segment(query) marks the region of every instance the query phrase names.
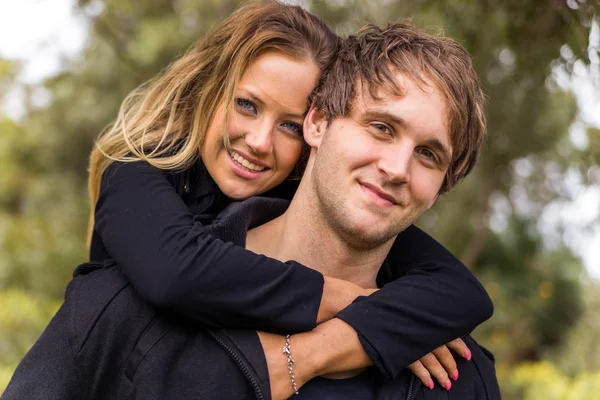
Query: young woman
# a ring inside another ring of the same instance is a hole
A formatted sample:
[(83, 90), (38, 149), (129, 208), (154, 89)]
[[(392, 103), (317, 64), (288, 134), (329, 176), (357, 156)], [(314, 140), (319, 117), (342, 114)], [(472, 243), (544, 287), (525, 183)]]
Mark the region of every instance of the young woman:
[[(90, 160), (89, 192), (92, 204), (90, 260), (99, 261), (114, 260), (143, 299), (160, 309), (172, 311), (209, 325), (292, 332), (308, 330), (333, 317), (360, 296), (372, 294), (350, 283), (327, 277), (293, 261), (284, 263), (258, 255), (209, 236), (204, 229), (228, 203), (259, 194), (290, 198), (295, 189), (295, 181), (301, 172), (303, 148), (302, 125), (310, 94), (336, 55), (339, 39), (321, 20), (299, 7), (269, 1), (246, 4), (202, 39), (153, 82), (133, 92), (123, 104), (116, 122), (98, 139)], [(343, 319), (358, 335), (362, 350), (385, 376), (392, 377), (428, 352), (467, 333), (492, 315), (491, 301), (473, 275), (441, 245), (414, 226), (399, 235), (389, 257), (391, 275), (400, 278), (344, 311)], [(457, 378), (456, 365), (446, 348), (439, 362), (425, 361), (412, 369), (427, 387), (433, 387), (432, 375), (445, 389), (451, 388), (450, 377)], [(362, 317), (367, 310), (372, 315), (393, 313), (394, 318), (374, 319), (365, 325)], [(460, 340), (450, 345), (468, 359), (468, 350)], [(424, 330), (435, 333), (436, 340), (410, 335)]]

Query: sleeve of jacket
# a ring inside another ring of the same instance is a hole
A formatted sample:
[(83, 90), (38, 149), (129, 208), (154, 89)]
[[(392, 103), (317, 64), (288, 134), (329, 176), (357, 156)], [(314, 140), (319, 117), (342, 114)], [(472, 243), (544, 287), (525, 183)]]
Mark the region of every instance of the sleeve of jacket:
[(380, 290), (368, 297), (362, 297), (336, 315), (355, 329), (366, 352), (381, 372), (390, 379), (398, 375), (401, 370), (434, 349), (472, 331), (475, 327), (491, 317), (493, 310), (492, 302), (482, 285), (466, 267), (438, 242), (415, 226), (410, 226), (398, 236), (387, 259), (395, 279)]
[(73, 351), (69, 341), (70, 336), (66, 330), (69, 325), (66, 320), (65, 310), (62, 306), (37, 341), (25, 356), (18, 366), (4, 393), (0, 396), (0, 400), (29, 400), (34, 399), (57, 400), (78, 400), (86, 397), (83, 393), (75, 366), (75, 360)]
[(95, 212), (95, 231), (101, 238), (110, 256), (122, 270), (142, 299), (159, 308), (177, 312), (195, 320), (208, 324), (227, 327), (263, 329), (279, 329), (291, 331), (309, 330), (314, 328), (321, 299), (324, 279), (322, 274), (293, 261), (285, 263), (256, 254), (206, 234), (168, 180), (164, 172), (143, 162), (115, 163), (105, 171)]

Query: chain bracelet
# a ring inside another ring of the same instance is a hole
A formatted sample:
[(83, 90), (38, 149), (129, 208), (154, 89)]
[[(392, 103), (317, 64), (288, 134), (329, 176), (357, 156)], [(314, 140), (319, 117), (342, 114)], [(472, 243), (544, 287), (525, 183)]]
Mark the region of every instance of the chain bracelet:
[(285, 344), (283, 349), (283, 353), (287, 358), (288, 369), (291, 382), (294, 393), (297, 395), (299, 394), (294, 374), (293, 369), (294, 361), (291, 354), (290, 340), (290, 336), (288, 333), (285, 337)]

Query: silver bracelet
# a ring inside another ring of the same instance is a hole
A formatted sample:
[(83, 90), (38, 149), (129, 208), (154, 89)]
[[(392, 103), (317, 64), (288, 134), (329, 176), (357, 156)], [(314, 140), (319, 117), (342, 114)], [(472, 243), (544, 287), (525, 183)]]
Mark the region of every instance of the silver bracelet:
[(291, 380), (292, 387), (295, 394), (297, 395), (299, 394), (293, 370), (294, 361), (291, 354), (290, 340), (290, 336), (288, 333), (285, 337), (285, 344), (283, 350), (283, 354), (286, 355), (287, 359), (289, 375)]

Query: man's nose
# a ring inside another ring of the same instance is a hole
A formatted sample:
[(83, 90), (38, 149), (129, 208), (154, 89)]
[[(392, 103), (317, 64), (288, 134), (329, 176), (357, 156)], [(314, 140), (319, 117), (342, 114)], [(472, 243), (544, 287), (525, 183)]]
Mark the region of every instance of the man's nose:
[(404, 183), (408, 183), (410, 180), (410, 172), (412, 161), (413, 163), (414, 151), (413, 146), (407, 144), (400, 146), (394, 146), (384, 153), (383, 157), (381, 157), (378, 164), (379, 168), (388, 178), (390, 182), (399, 184)]
[(273, 151), (273, 123), (264, 120), (259, 123), (249, 126), (244, 138), (246, 145), (257, 154), (266, 154)]

